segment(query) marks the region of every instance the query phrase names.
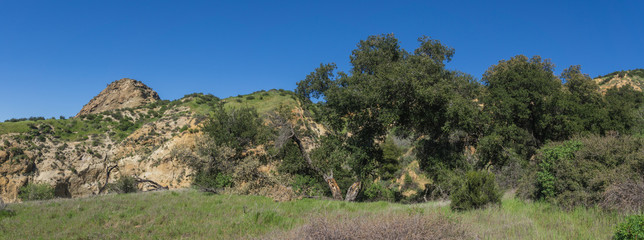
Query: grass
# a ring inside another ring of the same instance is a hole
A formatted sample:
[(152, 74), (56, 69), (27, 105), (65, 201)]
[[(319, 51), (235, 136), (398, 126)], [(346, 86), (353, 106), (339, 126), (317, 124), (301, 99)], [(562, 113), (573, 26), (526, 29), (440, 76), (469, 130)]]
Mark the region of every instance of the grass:
[(451, 212), (448, 205), (436, 202), (408, 205), (383, 202), (359, 203), (306, 199), (288, 202), (275, 202), (268, 198), (256, 196), (214, 195), (191, 190), (170, 191), (101, 196), (75, 199), (61, 199), (11, 204), (8, 208), (16, 211), (16, 216), (0, 218), (0, 239), (37, 239), (41, 238), (66, 239), (123, 239), (178, 239), (234, 239), (254, 237), (264, 238), (285, 236), (301, 230), (310, 220), (323, 218), (338, 225), (365, 216), (372, 219), (399, 219), (406, 216), (428, 218), (429, 223), (439, 219), (461, 224), (467, 235), (488, 239), (608, 239), (621, 219), (620, 215), (593, 209), (577, 209), (571, 212), (566, 212), (545, 203), (526, 203), (510, 198), (503, 199), (502, 208), (490, 208), (465, 212)]
[(295, 96), (293, 92), (284, 90), (277, 90), (273, 89), (268, 91), (260, 91), (256, 92), (246, 95), (242, 95), (235, 97), (226, 98), (224, 106), (228, 109), (232, 108), (249, 107), (255, 108), (260, 115), (266, 114), (270, 111), (277, 109), (280, 105), (295, 106), (296, 104)]
[(0, 123), (0, 135), (11, 133), (25, 133), (29, 131), (30, 130), (29, 125), (30, 123), (34, 123), (36, 121), (23, 121), (19, 122), (4, 122)]
[(620, 220), (620, 215), (602, 211), (598, 209), (590, 209), (578, 208), (569, 212), (565, 211), (546, 203), (527, 203), (514, 199), (504, 199), (501, 208), (492, 208), (452, 214), (459, 216), (463, 224), (467, 226), (482, 239), (609, 239), (613, 234), (616, 224)]

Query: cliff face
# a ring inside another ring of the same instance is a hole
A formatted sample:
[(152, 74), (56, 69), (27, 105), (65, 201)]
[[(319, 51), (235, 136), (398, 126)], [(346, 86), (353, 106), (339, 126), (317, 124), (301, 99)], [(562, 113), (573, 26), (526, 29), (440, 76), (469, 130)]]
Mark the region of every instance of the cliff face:
[[(193, 149), (200, 134), (192, 129), (196, 129), (195, 119), (187, 107), (177, 107), (163, 111), (159, 119), (146, 123), (123, 139), (119, 139), (108, 131), (103, 134), (91, 134), (86, 138), (75, 140), (62, 140), (54, 135), (42, 134), (43, 138), (24, 138), (34, 133), (0, 135), (0, 170), (0, 198), (9, 203), (18, 201), (19, 188), (29, 183), (44, 183), (54, 187), (56, 197), (77, 197), (98, 194), (105, 184), (113, 182), (122, 176), (132, 176), (153, 181), (167, 188), (182, 188), (190, 186), (192, 171), (181, 158), (178, 158), (176, 152), (182, 149)], [(150, 109), (136, 109), (122, 113), (134, 117), (139, 117)], [(151, 186), (140, 183), (139, 187), (144, 190)], [(182, 128), (188, 129), (185, 131), (178, 131)], [(159, 107), (152, 110), (161, 110)]]
[(76, 116), (77, 117), (82, 115), (99, 113), (101, 112), (126, 108), (134, 108), (160, 100), (158, 94), (153, 90), (141, 82), (139, 81), (127, 78), (125, 78), (115, 81), (110, 84), (87, 104), (86, 104)]

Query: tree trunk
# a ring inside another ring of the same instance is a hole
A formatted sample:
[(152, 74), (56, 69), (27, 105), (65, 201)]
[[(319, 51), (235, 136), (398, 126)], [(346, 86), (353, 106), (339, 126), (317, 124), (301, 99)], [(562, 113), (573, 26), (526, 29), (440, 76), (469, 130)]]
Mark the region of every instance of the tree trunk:
[[(334, 199), (339, 200), (343, 200), (342, 193), (336, 181), (333, 176), (332, 171), (330, 174), (322, 173), (323, 178), (327, 183), (332, 193)], [(310, 168), (319, 173), (323, 172), (314, 165), (309, 155), (306, 151), (301, 140), (297, 136), (293, 130), (291, 129), (292, 134), (291, 137), (294, 140)]]
[(361, 186), (361, 181), (356, 181), (358, 182), (354, 182), (350, 187), (347, 192), (345, 200), (348, 201), (354, 201), (356, 198), (360, 190)]
[(329, 187), (335, 200), (343, 200), (342, 194), (340, 188), (337, 183), (332, 174), (331, 175), (325, 174), (323, 176)]

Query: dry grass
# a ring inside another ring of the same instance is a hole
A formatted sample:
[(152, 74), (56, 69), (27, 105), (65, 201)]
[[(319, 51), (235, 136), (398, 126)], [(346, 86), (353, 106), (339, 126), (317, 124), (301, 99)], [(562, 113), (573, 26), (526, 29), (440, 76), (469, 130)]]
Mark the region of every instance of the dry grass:
[(277, 233), (267, 237), (267, 239), (366, 239), (372, 240), (387, 239), (474, 239), (473, 235), (467, 232), (465, 227), (460, 224), (456, 220), (447, 218), (444, 214), (439, 213), (430, 215), (418, 214), (409, 215), (401, 214), (383, 213), (385, 214), (367, 214), (355, 217), (352, 217), (345, 214), (332, 216), (316, 217), (312, 217), (307, 224), (288, 232)]

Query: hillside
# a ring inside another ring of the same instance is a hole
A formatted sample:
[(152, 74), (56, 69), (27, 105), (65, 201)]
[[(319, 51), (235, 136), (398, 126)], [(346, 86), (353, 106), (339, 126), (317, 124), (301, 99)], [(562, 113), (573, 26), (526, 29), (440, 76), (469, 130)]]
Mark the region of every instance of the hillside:
[(594, 79), (600, 88), (600, 92), (605, 93), (609, 89), (613, 87), (621, 87), (626, 85), (630, 85), (636, 90), (641, 91), (644, 87), (644, 69), (636, 69), (632, 70), (622, 71), (618, 71), (602, 76), (598, 77)]
[[(296, 103), (291, 92), (280, 90), (263, 91), (221, 100), (211, 95), (191, 94), (174, 101), (160, 100), (157, 94), (140, 82), (129, 79), (122, 79), (111, 84), (81, 110), (77, 117), (68, 119), (54, 119), (0, 123), (0, 195), (5, 202), (17, 202), (19, 189), (29, 183), (45, 183), (54, 187), (58, 197), (75, 197), (91, 195), (105, 192), (107, 183), (111, 183), (122, 176), (134, 176), (172, 189), (191, 186), (193, 172), (180, 157), (180, 153), (194, 148), (201, 135), (198, 128), (216, 105), (222, 102), (227, 109), (238, 108), (242, 106), (254, 107), (263, 115), (281, 105), (294, 107)], [(154, 189), (159, 185), (143, 183), (138, 186), (143, 189)]]

